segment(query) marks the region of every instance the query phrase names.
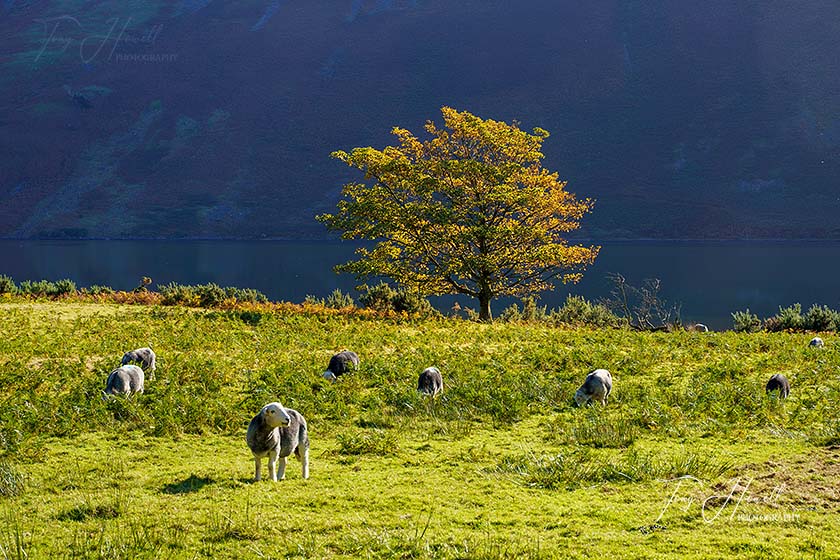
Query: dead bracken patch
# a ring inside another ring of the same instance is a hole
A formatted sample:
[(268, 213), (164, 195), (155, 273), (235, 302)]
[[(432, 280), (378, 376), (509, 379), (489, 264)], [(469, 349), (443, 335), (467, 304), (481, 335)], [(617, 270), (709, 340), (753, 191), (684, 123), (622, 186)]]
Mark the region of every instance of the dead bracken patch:
[(734, 483), (747, 487), (747, 492), (753, 496), (760, 496), (765, 505), (772, 507), (817, 510), (836, 510), (840, 502), (840, 488), (836, 482), (840, 477), (840, 446), (834, 446), (825, 449), (815, 450), (810, 454), (792, 458), (788, 460), (768, 460), (763, 463), (746, 465), (735, 469), (739, 480)]

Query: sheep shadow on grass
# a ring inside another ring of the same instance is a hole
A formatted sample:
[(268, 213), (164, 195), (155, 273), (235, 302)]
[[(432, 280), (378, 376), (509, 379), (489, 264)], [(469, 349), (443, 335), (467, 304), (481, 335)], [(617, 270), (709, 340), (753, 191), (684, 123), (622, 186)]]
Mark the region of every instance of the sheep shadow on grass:
[(161, 491), (165, 494), (186, 494), (196, 492), (200, 490), (205, 486), (215, 483), (215, 480), (209, 477), (199, 477), (193, 474), (192, 473), (189, 477), (179, 482), (170, 483), (165, 485)]

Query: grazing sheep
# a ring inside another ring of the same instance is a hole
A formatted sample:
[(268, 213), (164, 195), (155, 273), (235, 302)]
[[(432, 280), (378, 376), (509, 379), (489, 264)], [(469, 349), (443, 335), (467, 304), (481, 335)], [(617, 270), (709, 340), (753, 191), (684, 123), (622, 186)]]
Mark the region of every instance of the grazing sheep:
[(768, 394), (773, 391), (779, 390), (779, 397), (783, 399), (787, 398), (790, 392), (790, 387), (789, 380), (783, 374), (774, 374), (769, 380), (766, 386), (766, 391)]
[(443, 387), (443, 383), (442, 376), (438, 368), (434, 367), (428, 367), (419, 375), (417, 391), (425, 395), (434, 397), (442, 391)]
[[(255, 481), (261, 481), (261, 459), (268, 456), (269, 475), (272, 481), (284, 480), (287, 457), (293, 453), (302, 462), (302, 475), (305, 480), (309, 478), (309, 442), (307, 424), (303, 416), (297, 411), (283, 407), (279, 402), (273, 402), (264, 406), (261, 410), (251, 421), (247, 430), (246, 441), (253, 454), (255, 463)], [(279, 468), (275, 467), (279, 458)]]
[(692, 329), (696, 332), (709, 332), (709, 328), (704, 324), (700, 323), (696, 323)]
[(349, 351), (345, 349), (331, 357), (327, 370), (323, 374), (323, 378), (336, 381), (338, 377), (353, 370), (358, 369), (360, 361), (358, 356), (355, 352)]
[(125, 365), (132, 362), (139, 363), (144, 370), (148, 370), (151, 380), (155, 380), (155, 364), (156, 356), (153, 350), (148, 347), (144, 347), (125, 353), (120, 364)]
[(124, 365), (110, 372), (106, 384), (106, 388), (103, 394), (103, 400), (107, 399), (112, 395), (130, 395), (136, 393), (143, 393), (144, 389), (144, 372), (140, 367), (133, 365)]
[(811, 347), (820, 347), (818, 348), (824, 347), (824, 342), (820, 337), (816, 336), (810, 340), (809, 345)]
[(576, 392), (574, 397), (575, 403), (579, 406), (590, 403), (594, 400), (600, 401), (602, 405), (606, 405), (608, 396), (612, 388), (612, 378), (610, 372), (604, 369), (597, 369), (588, 374), (584, 382)]

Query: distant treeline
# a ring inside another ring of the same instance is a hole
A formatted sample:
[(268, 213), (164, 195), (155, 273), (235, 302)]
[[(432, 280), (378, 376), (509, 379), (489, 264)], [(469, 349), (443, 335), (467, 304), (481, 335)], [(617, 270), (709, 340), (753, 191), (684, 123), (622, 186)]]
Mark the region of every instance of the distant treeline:
[[(100, 285), (79, 288), (71, 279), (53, 281), (22, 281), (16, 284), (10, 276), (0, 275), (0, 295), (27, 297), (33, 299), (59, 299), (108, 303), (179, 306), (215, 309), (243, 309), (256, 312), (285, 311), (321, 312), (375, 316), (441, 317), (445, 315), (478, 321), (478, 311), (455, 303), (447, 314), (435, 309), (426, 298), (403, 288), (396, 288), (384, 282), (371, 286), (366, 284), (358, 287), (358, 302), (349, 294), (337, 289), (324, 298), (308, 295), (302, 303), (270, 302), (266, 295), (254, 289), (220, 286), (214, 283), (189, 285), (173, 282), (150, 289), (151, 279), (143, 278), (136, 289), (123, 291)], [(580, 296), (569, 295), (563, 305), (555, 308), (538, 305), (536, 298), (527, 297), (505, 309), (496, 320), (503, 322), (538, 323), (558, 326), (604, 328), (638, 328), (614, 301), (592, 302)], [(732, 313), (733, 328), (736, 332), (781, 331), (801, 332), (810, 331), (817, 332), (840, 331), (840, 313), (825, 306), (814, 305), (803, 314), (800, 303), (779, 310), (777, 315), (762, 319), (748, 310)], [(649, 330), (693, 330), (694, 324), (682, 324), (678, 316), (674, 321)]]

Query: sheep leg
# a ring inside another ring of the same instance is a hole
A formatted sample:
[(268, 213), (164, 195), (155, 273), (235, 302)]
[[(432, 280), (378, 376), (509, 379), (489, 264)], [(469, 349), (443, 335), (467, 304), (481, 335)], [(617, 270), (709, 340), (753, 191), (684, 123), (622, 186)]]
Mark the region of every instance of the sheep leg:
[(279, 457), (278, 461), (277, 470), (277, 477), (273, 480), (285, 480), (285, 473), (287, 462), (287, 457)]
[[(268, 461), (269, 475), (271, 480), (276, 482), (278, 479), (277, 473), (277, 469), (278, 451), (276, 449), (269, 451), (269, 463)], [(285, 466), (281, 465), (281, 469)]]
[(302, 465), (302, 475), (303, 479), (309, 479), (309, 449), (305, 449), (299, 457), (301, 461)]
[(255, 460), (255, 481), (260, 481), (261, 479), (261, 459), (255, 457), (254, 462)]

